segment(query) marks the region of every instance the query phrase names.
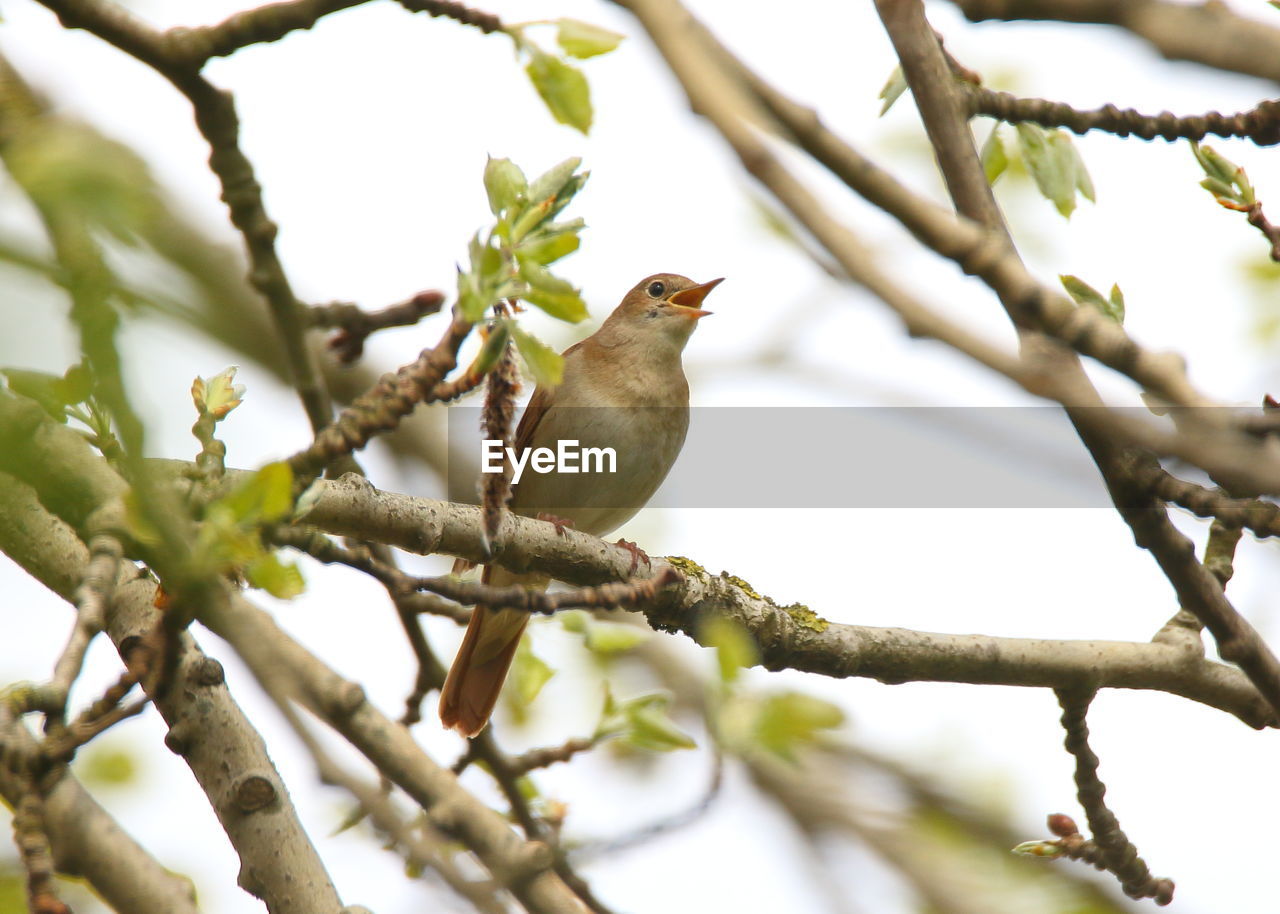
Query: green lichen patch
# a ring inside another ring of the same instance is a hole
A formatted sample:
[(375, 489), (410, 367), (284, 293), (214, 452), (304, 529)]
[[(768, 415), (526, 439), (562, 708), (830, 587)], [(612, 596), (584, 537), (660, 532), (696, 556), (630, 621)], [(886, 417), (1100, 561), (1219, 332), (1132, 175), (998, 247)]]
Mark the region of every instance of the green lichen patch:
[(669, 564), (686, 575), (703, 576), (708, 574), (705, 568), (693, 560), (680, 556), (668, 556), (664, 559)]
[(794, 603), (782, 608), (792, 619), (799, 626), (810, 629), (816, 632), (823, 632), (827, 630), (830, 624), (828, 620), (821, 617), (804, 604)]
[(723, 571), (720, 576), (722, 579), (740, 589), (750, 597), (757, 600), (766, 599), (751, 586), (746, 580)]

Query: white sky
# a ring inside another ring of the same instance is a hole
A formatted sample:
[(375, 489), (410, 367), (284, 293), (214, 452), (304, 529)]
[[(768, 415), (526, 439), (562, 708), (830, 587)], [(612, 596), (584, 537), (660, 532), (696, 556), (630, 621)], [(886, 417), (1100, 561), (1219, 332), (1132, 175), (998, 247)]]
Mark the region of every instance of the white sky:
[[(511, 157), (531, 174), (574, 154), (594, 173), (568, 214), (587, 219), (583, 249), (562, 265), (600, 318), (639, 277), (662, 270), (726, 279), (687, 354), (695, 402), (704, 405), (1020, 405), (1028, 398), (934, 344), (910, 341), (878, 302), (835, 285), (760, 227), (738, 165), (688, 107), (631, 19), (608, 3), (485, 3), (506, 20), (571, 15), (632, 35), (615, 54), (585, 63), (598, 113), (590, 138), (553, 123), (529, 88), (506, 40), (380, 3), (334, 15), (315, 29), (210, 65), (210, 79), (237, 92), (243, 147), (254, 163), (294, 287), (303, 300), (349, 299), (376, 308), (428, 287), (448, 288), (469, 234), (489, 219), (480, 178), (486, 154)], [(1173, 611), (1170, 588), (1113, 511), (652, 511), (623, 532), (656, 554), (682, 554), (740, 575), (781, 601), (801, 600), (835, 621), (1017, 636), (1146, 640)], [(1144, 344), (1186, 353), (1194, 381), (1223, 402), (1256, 403), (1264, 391), (1280, 392), (1274, 344), (1252, 338), (1253, 302), (1239, 281), (1238, 262), (1264, 256), (1262, 236), (1209, 199), (1186, 147), (1093, 135), (1077, 139), (1099, 193), (1067, 222), (1025, 188), (999, 186), (1017, 240), (1038, 274), (1075, 273), (1101, 289), (1117, 281), (1127, 294), (1129, 331)], [(1271, 863), (1276, 733), (1257, 734), (1225, 715), (1164, 695), (1106, 692), (1089, 721), (1114, 810), (1156, 873), (1177, 879), (1177, 911), (1271, 911), (1253, 882)], [(1051, 692), (924, 684), (900, 686), (759, 674), (755, 681), (806, 687), (844, 705), (858, 737), (910, 757), (919, 767), (1014, 809), (1029, 838), (1044, 835), (1044, 813), (1077, 810)], [(871, 5), (793, 0), (784, 21), (765, 4), (705, 0), (691, 5), (731, 47), (918, 188), (941, 194), (909, 98), (880, 120), (876, 95), (894, 62)], [(1151, 112), (1237, 111), (1274, 92), (1274, 86), (1159, 60), (1142, 45), (1108, 29), (964, 24), (946, 4), (929, 7), (952, 52), (999, 87), (1092, 107), (1109, 101)], [(65, 33), (43, 7), (21, 0), (5, 6), (0, 48), (59, 103), (145, 153), (163, 184), (213, 231), (235, 244), (186, 103), (161, 78), (85, 33)], [(626, 910), (824, 911), (806, 870), (777, 849), (794, 845), (777, 815), (731, 775), (726, 795), (700, 824), (586, 871), (602, 897)], [(164, 728), (153, 713), (119, 730), (146, 746), (146, 804), (132, 794), (103, 800), (168, 867), (195, 876), (206, 910), (237, 914), (262, 908), (234, 886), (236, 860), (184, 766), (159, 747)], [(367, 689), (384, 710), (397, 714), (413, 668), (383, 595), (351, 574), (309, 568), (310, 594), (275, 611), (282, 624)], [(397, 860), (354, 834), (326, 837), (339, 818), (340, 795), (316, 789), (310, 766), (239, 666), (228, 664), (233, 692), (262, 729), (345, 900), (387, 914), (420, 910), (422, 888), (401, 878)], [(659, 760), (657, 780), (639, 787), (591, 759), (546, 774), (544, 785), (570, 803), (573, 833), (601, 837), (693, 802), (706, 780), (709, 761), (702, 751)], [(165, 326), (131, 327), (133, 393), (148, 415), (155, 454), (191, 456), (189, 382), (240, 359)], [(817, 172), (807, 175), (917, 293), (1000, 339), (1012, 337), (998, 303), (977, 284), (916, 251), (901, 231)], [(0, 655), (0, 682), (47, 677), (71, 619), (66, 607), (12, 567), (0, 564), (0, 626), (25, 636)], [(240, 368), (249, 397), (222, 429), (234, 465), (251, 466), (299, 447), (308, 435), (296, 398), (255, 365)], [(62, 371), (75, 352), (56, 297), (0, 301), (3, 364)], [(1244, 540), (1230, 593), (1264, 633), (1275, 632), (1275, 548)], [(591, 728), (596, 701), (561, 675), (540, 699), (557, 712), (526, 739), (549, 744)], [(785, 327), (821, 384), (767, 376), (741, 364)], [(230, 0), (147, 1), (132, 8), (159, 25), (215, 22), (240, 6)], [(1213, 144), (1247, 168), (1264, 202), (1280, 194), (1274, 151), (1216, 140)], [(379, 335), (365, 357), (389, 368), (408, 360), (438, 331), (431, 325)], [(78, 697), (88, 699), (115, 676), (117, 660), (99, 643)], [(865, 910), (906, 911), (911, 901), (868, 875), (880, 895), (854, 898)], [(374, 450), (367, 462), (378, 485), (403, 490), (407, 482)], [(458, 742), (425, 723), (418, 731), (429, 751), (450, 760)], [(546, 625), (536, 646), (552, 660), (574, 642)], [(528, 316), (548, 339), (565, 344), (585, 332)], [(26, 224), (9, 191), (0, 200), (0, 226)], [(1100, 370), (1100, 383), (1130, 403), (1133, 391)], [(204, 647), (226, 662), (231, 652), (203, 632)], [(458, 636), (444, 625), (432, 627), (443, 646)]]

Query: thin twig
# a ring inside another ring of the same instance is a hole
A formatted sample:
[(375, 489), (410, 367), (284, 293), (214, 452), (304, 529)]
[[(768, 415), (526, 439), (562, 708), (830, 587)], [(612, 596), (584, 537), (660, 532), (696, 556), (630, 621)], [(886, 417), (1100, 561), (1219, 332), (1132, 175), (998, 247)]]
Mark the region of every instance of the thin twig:
[(1093, 838), (1101, 854), (1100, 866), (1117, 876), (1127, 896), (1135, 899), (1154, 898), (1159, 905), (1166, 905), (1172, 900), (1174, 888), (1173, 880), (1153, 877), (1134, 846), (1120, 828), (1118, 820), (1105, 803), (1106, 788), (1097, 775), (1098, 759), (1089, 746), (1086, 715), (1094, 693), (1057, 690), (1056, 694), (1063, 711), (1061, 721), (1066, 733), (1064, 746), (1076, 761), (1075, 776), (1078, 800), (1085, 812)]
[(1030, 121), (1048, 128), (1064, 127), (1079, 135), (1097, 129), (1122, 137), (1135, 136), (1145, 140), (1160, 138), (1170, 142), (1182, 139), (1199, 141), (1208, 135), (1249, 138), (1259, 145), (1268, 146), (1280, 142), (1280, 102), (1267, 100), (1249, 110), (1230, 115), (1213, 112), (1191, 116), (1178, 116), (1166, 111), (1153, 115), (1142, 114), (1131, 108), (1122, 109), (1112, 104), (1089, 110), (1080, 110), (1063, 103), (1037, 98), (1023, 98), (1004, 92), (962, 84), (970, 115), (984, 115), (1011, 123)]
[(511, 498), (512, 463), (508, 456), (513, 448), (513, 422), (516, 398), (520, 390), (519, 368), (516, 361), (514, 344), (508, 340), (497, 363), (487, 376), (486, 395), (482, 413), (482, 426), (485, 439), (501, 441), (504, 455), (501, 468), (497, 473), (482, 472), (480, 480), (481, 500), (486, 540), (491, 543), (496, 539)]
[(537, 748), (525, 752), (508, 760), (510, 768), (514, 776), (522, 776), (532, 771), (568, 761), (578, 754), (591, 749), (597, 745), (597, 739), (577, 737), (570, 739), (558, 746)]
[(497, 587), (476, 582), (464, 581), (454, 575), (414, 578), (414, 586), (460, 602), (542, 614), (552, 614), (565, 608), (589, 608), (639, 604), (653, 600), (660, 591), (683, 582), (684, 576), (673, 567), (667, 566), (657, 571), (652, 577), (615, 582), (563, 591), (548, 592), (520, 585)]
[(29, 780), (14, 813), (12, 826), (15, 840), (26, 875), (27, 900), (30, 914), (71, 914), (71, 909), (58, 898), (53, 877), (53, 862), (48, 836), (44, 829), (43, 799), (33, 778)]
[(335, 328), (340, 331), (332, 336), (328, 344), (341, 362), (350, 364), (361, 357), (366, 339), (376, 331), (387, 328), (414, 325), (424, 317), (439, 312), (445, 299), (444, 294), (435, 290), (428, 290), (417, 294), (409, 299), (376, 311), (367, 311), (350, 302), (337, 302), (313, 306), (306, 311), (309, 324), (314, 327)]

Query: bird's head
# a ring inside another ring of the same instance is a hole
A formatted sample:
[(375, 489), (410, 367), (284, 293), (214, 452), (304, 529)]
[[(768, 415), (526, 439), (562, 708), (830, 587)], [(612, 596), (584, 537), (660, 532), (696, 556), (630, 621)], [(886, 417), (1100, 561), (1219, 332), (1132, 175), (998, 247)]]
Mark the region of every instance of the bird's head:
[(712, 313), (700, 307), (706, 296), (722, 279), (699, 283), (678, 274), (662, 273), (647, 277), (630, 290), (608, 321), (615, 324), (629, 337), (668, 343), (682, 349), (700, 319)]

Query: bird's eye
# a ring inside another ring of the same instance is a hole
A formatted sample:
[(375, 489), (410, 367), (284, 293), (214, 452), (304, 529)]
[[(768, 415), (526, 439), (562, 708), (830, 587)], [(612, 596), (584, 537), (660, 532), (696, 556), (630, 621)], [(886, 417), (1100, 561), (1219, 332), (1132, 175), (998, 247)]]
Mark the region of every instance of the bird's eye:
[(666, 289), (665, 285), (660, 281), (654, 281), (648, 286), (647, 291), (650, 296), (656, 299), (662, 296)]

